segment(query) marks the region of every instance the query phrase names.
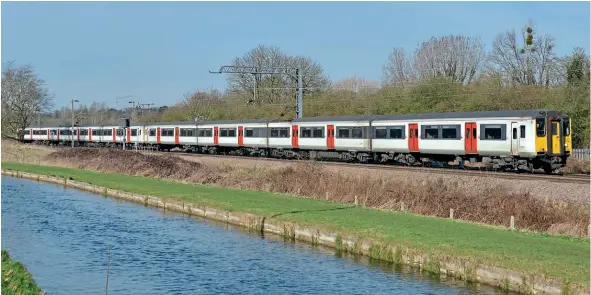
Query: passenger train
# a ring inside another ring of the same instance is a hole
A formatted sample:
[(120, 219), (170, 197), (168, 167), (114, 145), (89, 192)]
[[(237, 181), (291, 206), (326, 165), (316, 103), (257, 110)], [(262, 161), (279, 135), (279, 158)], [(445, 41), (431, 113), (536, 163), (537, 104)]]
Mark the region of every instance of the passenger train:
[(438, 113), (392, 115), (325, 117), (313, 117), (290, 120), (249, 120), (143, 123), (132, 123), (127, 129), (116, 126), (36, 127), (24, 129), (24, 141), (51, 144), (69, 144), (73, 139), (76, 146), (125, 147), (146, 147), (169, 151), (176, 147), (196, 153), (223, 154), (282, 158), (313, 159), (334, 159), (358, 162), (397, 162), (409, 165), (427, 165), (434, 161), (443, 162), (456, 161), (485, 162), (489, 168), (523, 171), (531, 171), (542, 168), (547, 174), (564, 166), (572, 150), (571, 123), (568, 116), (553, 110), (511, 110), (505, 111)]

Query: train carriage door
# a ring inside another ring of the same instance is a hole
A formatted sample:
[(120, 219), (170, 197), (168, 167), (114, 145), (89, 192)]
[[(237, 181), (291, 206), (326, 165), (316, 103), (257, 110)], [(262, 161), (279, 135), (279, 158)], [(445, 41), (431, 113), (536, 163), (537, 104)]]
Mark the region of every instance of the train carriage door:
[(519, 141), (518, 130), (519, 126), (518, 123), (514, 122), (512, 122), (511, 125), (511, 154), (514, 155), (519, 155)]
[(118, 142), (116, 141), (117, 135), (117, 131), (116, 133), (117, 129), (116, 128), (112, 128), (112, 139), (114, 143)]
[(466, 122), (465, 125), (465, 153), (468, 154), (476, 154), (478, 153), (477, 148), (477, 128), (476, 123), (472, 122)]
[(219, 129), (218, 127), (214, 127), (214, 145), (218, 145), (219, 143)]
[(126, 129), (127, 140), (126, 140), (129, 144), (131, 141), (131, 128), (126, 128)]
[(418, 135), (418, 124), (416, 123), (413, 123), (409, 124), (409, 139), (408, 143), (409, 151), (412, 152), (419, 152)]
[(80, 128), (77, 128), (77, 140), (80, 141)]
[(244, 140), (243, 131), (243, 126), (238, 126), (238, 146), (243, 146), (243, 138)]
[(334, 130), (334, 125), (327, 125), (327, 148), (330, 149), (335, 149)]
[(88, 130), (88, 134), (89, 142), (93, 141), (92, 140), (92, 128), (89, 128)]
[(161, 142), (161, 138), (160, 127), (157, 127), (156, 130), (157, 144), (160, 144)]
[(552, 149), (551, 153), (554, 155), (558, 155), (562, 154), (561, 147), (561, 134), (560, 121), (551, 121), (551, 135)]
[(298, 129), (298, 125), (292, 125), (292, 130), (291, 134), (292, 138), (292, 147), (295, 148), (299, 148), (299, 143), (298, 138), (299, 134)]
[(179, 135), (180, 135), (179, 132), (179, 127), (175, 127), (174, 131), (175, 133), (175, 144), (178, 144), (176, 145), (180, 144)]

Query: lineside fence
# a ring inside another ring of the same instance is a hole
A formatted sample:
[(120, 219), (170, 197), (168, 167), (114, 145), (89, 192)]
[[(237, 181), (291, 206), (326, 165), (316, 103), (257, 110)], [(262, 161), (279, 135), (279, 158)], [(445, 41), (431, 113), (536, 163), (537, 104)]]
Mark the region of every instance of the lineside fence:
[(588, 148), (585, 148), (581, 149), (573, 149), (571, 156), (574, 158), (581, 160), (585, 160), (589, 161), (591, 156), (591, 150)]

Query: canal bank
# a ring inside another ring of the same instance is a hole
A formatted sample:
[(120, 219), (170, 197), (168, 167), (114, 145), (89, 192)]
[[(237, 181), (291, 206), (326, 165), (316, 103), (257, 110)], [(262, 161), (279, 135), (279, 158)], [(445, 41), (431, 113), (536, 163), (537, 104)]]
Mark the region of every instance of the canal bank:
[[(27, 173), (2, 171), (6, 174), (55, 183), (153, 206), (230, 223), (246, 227), (254, 231), (280, 234), (291, 240), (297, 239), (377, 258), (415, 266), (427, 271), (492, 285), (525, 293), (582, 294), (587, 290), (589, 252), (588, 241), (513, 232), (452, 221), (348, 206), (339, 204), (259, 192), (245, 192), (237, 190), (223, 190), (224, 194), (234, 194), (225, 198), (215, 193), (220, 189), (124, 175), (116, 175), (62, 168), (27, 165), (3, 164), (4, 168), (16, 169)], [(494, 262), (512, 267), (494, 266)], [(535, 273), (541, 273), (556, 278), (552, 279)]]
[(25, 266), (21, 263), (12, 259), (6, 250), (1, 250), (2, 268), (2, 284), (1, 293), (6, 295), (13, 294), (42, 294), (43, 292), (39, 286), (36, 283), (32, 276), (27, 270)]

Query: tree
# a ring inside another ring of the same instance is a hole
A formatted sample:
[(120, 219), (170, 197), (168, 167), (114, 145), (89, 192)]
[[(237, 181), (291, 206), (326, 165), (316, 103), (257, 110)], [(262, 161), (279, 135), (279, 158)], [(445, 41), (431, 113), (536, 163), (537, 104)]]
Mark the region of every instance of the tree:
[(449, 79), (453, 82), (463, 84), (468, 84), (472, 82), (481, 69), (482, 63), (485, 56), (483, 46), (479, 40), (464, 36), (449, 35), (437, 38), (433, 37), (430, 40), (423, 42), (415, 54), (414, 59), (414, 66), (421, 80), (428, 79), (435, 77), (444, 77)]
[(585, 55), (584, 50), (578, 47), (573, 50), (572, 55), (568, 59), (565, 66), (566, 70), (566, 80), (569, 85), (579, 85), (583, 83), (589, 86), (590, 80), (590, 64), (589, 57)]
[(32, 122), (44, 111), (49, 109), (52, 105), (52, 99), (42, 79), (38, 78), (32, 66), (28, 65), (20, 67), (15, 67), (13, 62), (8, 62), (2, 72), (1, 92), (2, 100), (2, 115), (1, 122), (3, 131), (2, 136), (6, 138), (23, 139), (23, 130), (31, 125)]
[(554, 50), (554, 38), (549, 35), (535, 37), (533, 26), (531, 23), (523, 29), (522, 34), (523, 44), (518, 44), (516, 31), (512, 30), (498, 35), (493, 43), (493, 50), (489, 58), (491, 69), (499, 73), (504, 77), (506, 81), (514, 85), (539, 85), (550, 86), (560, 83), (560, 78), (559, 65)]
[(354, 76), (353, 76), (338, 81), (332, 84), (331, 89), (338, 91), (349, 91), (355, 93), (361, 94), (365, 94), (376, 93), (379, 89), (379, 82), (375, 81), (371, 81)]
[(413, 64), (410, 58), (403, 48), (394, 48), (392, 53), (389, 55), (388, 60), (386, 64), (383, 68), (382, 84), (385, 86), (398, 86), (403, 87), (408, 84), (416, 82), (416, 74), (414, 71)]
[[(260, 45), (247, 53), (242, 57), (235, 58), (231, 65), (237, 66), (264, 67), (297, 67), (302, 71), (304, 94), (309, 93), (316, 89), (325, 89), (328, 85), (328, 78), (324, 75), (322, 67), (308, 57), (296, 56), (289, 56), (280, 51), (279, 47)], [(273, 103), (294, 98), (297, 90), (297, 80), (291, 77), (284, 75), (263, 75), (241, 74), (232, 74), (228, 77), (229, 91), (246, 94), (251, 98), (256, 97), (259, 103)], [(255, 90), (255, 79), (256, 81), (256, 93)]]

